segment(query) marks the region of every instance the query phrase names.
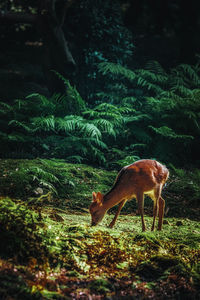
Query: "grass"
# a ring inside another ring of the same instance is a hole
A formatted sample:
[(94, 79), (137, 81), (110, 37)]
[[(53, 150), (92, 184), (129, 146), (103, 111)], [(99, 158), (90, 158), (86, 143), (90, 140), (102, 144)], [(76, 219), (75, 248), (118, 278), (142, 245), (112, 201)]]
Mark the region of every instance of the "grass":
[(65, 163), (63, 160), (49, 160), (39, 159), (33, 160), (23, 159), (19, 160), (9, 159), (6, 160), (0, 159), (0, 196), (9, 196), (14, 198), (18, 198), (26, 200), (31, 197), (33, 202), (38, 199), (40, 195), (45, 195), (50, 191), (52, 201), (51, 201), (44, 197), (45, 203), (50, 202), (50, 204), (58, 206), (62, 208), (75, 209), (87, 208), (91, 199), (92, 190), (100, 190), (104, 192), (112, 186), (116, 175), (116, 171), (108, 171), (91, 167), (86, 165), (72, 164)]
[[(151, 232), (152, 216), (152, 201), (145, 200), (145, 219), (147, 227), (147, 231), (143, 233), (141, 229), (141, 221), (139, 216), (135, 215), (136, 209), (135, 200), (126, 204), (113, 229), (106, 228), (114, 216), (114, 209), (107, 214), (99, 226), (91, 227), (88, 209), (92, 190), (106, 192), (112, 185), (117, 172), (97, 169), (84, 165), (67, 164), (62, 161), (54, 160), (50, 161), (37, 159), (33, 161), (29, 160), (0, 160), (0, 188), (1, 192), (0, 203), (0, 299), (89, 299), (120, 298), (153, 299), (198, 299), (200, 282), (200, 235), (199, 210), (196, 206), (198, 191), (197, 184), (194, 180), (195, 193), (191, 194), (192, 189), (191, 182), (188, 196), (187, 194), (186, 181), (173, 175), (165, 192), (166, 207), (169, 212), (165, 217), (162, 231)], [(179, 193), (178, 184), (184, 193)], [(189, 205), (185, 205), (190, 194)]]
[[(140, 300), (144, 297), (158, 299), (164, 290), (167, 299), (175, 299), (180, 296), (196, 297), (199, 291), (200, 278), (199, 274), (200, 242), (200, 226), (198, 222), (187, 219), (168, 218), (162, 231), (152, 231), (141, 232), (141, 222), (139, 216), (121, 215), (113, 230), (106, 227), (113, 215), (107, 215), (100, 226), (90, 227), (90, 214), (69, 214), (53, 208), (42, 208), (36, 213), (21, 203), (16, 204), (8, 199), (1, 199), (2, 206), (7, 202), (13, 214), (12, 221), (1, 207), (1, 228), (7, 230), (7, 234), (4, 238), (5, 245), (9, 236), (15, 232), (15, 237), (19, 242), (16, 249), (16, 244), (10, 244), (10, 251), (8, 257), (4, 256), (0, 261), (0, 277), (4, 275), (8, 276), (7, 288), (11, 282), (22, 288), (31, 299), (38, 295), (38, 299), (64, 299), (67, 295), (78, 300), (83, 294), (103, 298), (110, 296), (116, 297), (137, 296)], [(21, 234), (22, 223), (26, 222), (31, 219), (33, 213), (34, 222), (29, 224), (23, 234)], [(0, 293), (5, 290), (5, 279), (0, 284)], [(151, 226), (152, 218), (145, 217), (148, 228)], [(24, 237), (28, 240), (28, 244), (23, 242)], [(31, 252), (28, 246), (31, 245)], [(19, 285), (19, 276), (21, 280)], [(13, 297), (11, 288), (11, 297)], [(7, 222), (3, 222), (7, 218)]]

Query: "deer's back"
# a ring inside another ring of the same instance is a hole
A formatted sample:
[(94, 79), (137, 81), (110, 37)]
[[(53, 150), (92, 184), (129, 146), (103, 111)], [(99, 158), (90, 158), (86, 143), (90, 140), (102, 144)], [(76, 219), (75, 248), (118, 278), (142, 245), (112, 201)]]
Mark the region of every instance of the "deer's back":
[(119, 174), (114, 185), (119, 187), (119, 186), (123, 189), (127, 191), (133, 191), (137, 192), (137, 190), (150, 191), (154, 189), (154, 187), (160, 184), (164, 184), (168, 177), (169, 173), (169, 172), (165, 166), (154, 160), (144, 159), (145, 160), (140, 160), (130, 165), (123, 167)]

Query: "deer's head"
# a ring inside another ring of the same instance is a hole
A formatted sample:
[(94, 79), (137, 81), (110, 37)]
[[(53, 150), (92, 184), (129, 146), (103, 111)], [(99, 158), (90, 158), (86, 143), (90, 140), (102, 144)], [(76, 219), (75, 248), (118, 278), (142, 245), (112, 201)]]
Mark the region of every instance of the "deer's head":
[(106, 211), (103, 205), (103, 194), (102, 194), (99, 192), (95, 193), (94, 191), (92, 194), (93, 198), (92, 202), (89, 208), (89, 209), (91, 216), (92, 220), (91, 221), (91, 225), (94, 226), (98, 224), (103, 218), (106, 212)]

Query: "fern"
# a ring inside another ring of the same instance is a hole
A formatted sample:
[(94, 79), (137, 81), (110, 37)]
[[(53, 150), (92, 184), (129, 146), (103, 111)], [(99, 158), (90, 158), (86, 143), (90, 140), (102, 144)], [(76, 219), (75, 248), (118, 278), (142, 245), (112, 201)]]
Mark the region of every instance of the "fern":
[(114, 75), (120, 75), (126, 78), (126, 79), (133, 80), (136, 78), (136, 74), (132, 71), (118, 64), (113, 63), (109, 62), (104, 62), (97, 65), (99, 70), (103, 75), (110, 74), (110, 73)]
[(40, 178), (44, 181), (50, 181), (48, 182), (58, 183), (59, 181), (59, 179), (54, 175), (53, 174), (43, 170), (42, 168), (36, 166), (32, 166), (27, 169), (27, 172), (30, 172), (32, 174), (33, 182), (36, 179)]
[(181, 64), (176, 68), (175, 69), (177, 74), (181, 74), (181, 76), (185, 75), (184, 78), (188, 78), (187, 81), (190, 85), (193, 84), (193, 85), (198, 87), (200, 84), (200, 79), (198, 73), (199, 71), (197, 67), (195, 66), (190, 65), (186, 64)]
[(124, 158), (117, 161), (116, 160), (116, 164), (119, 165), (117, 166), (121, 168), (127, 165), (129, 165), (140, 159), (140, 157), (136, 155), (127, 155), (129, 156), (125, 156)]
[(54, 193), (57, 194), (57, 191), (54, 185), (54, 184), (59, 183), (60, 183), (59, 179), (54, 175), (53, 174), (42, 169), (43, 168), (36, 167), (32, 166), (34, 167), (29, 167), (26, 171), (25, 169), (25, 174), (30, 174), (32, 178), (32, 181), (36, 181), (39, 185), (48, 189)]
[(84, 158), (79, 155), (71, 155), (73, 156), (68, 156), (66, 161), (68, 162), (81, 163), (83, 162)]
[(181, 139), (188, 140), (188, 139), (190, 140), (194, 138), (193, 136), (187, 135), (183, 135), (175, 133), (172, 129), (166, 126), (161, 126), (163, 127), (156, 128), (152, 126), (149, 126), (150, 128), (158, 134), (162, 136), (167, 137), (171, 139)]
[(127, 124), (133, 122), (141, 121), (142, 120), (147, 119), (151, 119), (151, 117), (147, 114), (137, 114), (139, 115), (132, 116), (124, 117), (124, 122)]
[(59, 73), (55, 71), (54, 71), (57, 76), (63, 81), (66, 87), (66, 92), (69, 98), (68, 100), (68, 102), (70, 98), (70, 100), (72, 108), (74, 107), (74, 111), (79, 114), (81, 111), (85, 109), (85, 105), (86, 106), (84, 101), (75, 87), (71, 86), (70, 82), (64, 77)]
[(7, 114), (7, 113), (12, 111), (12, 107), (8, 104), (3, 102), (0, 102), (0, 114), (4, 115)]
[[(167, 72), (164, 69), (158, 61), (150, 60), (152, 61), (148, 61), (145, 66), (145, 70), (149, 70), (152, 73), (156, 74), (157, 76), (159, 75), (161, 76), (160, 79), (165, 80), (163, 81), (167, 80), (168, 76)], [(160, 77), (156, 77), (158, 78)]]
[[(78, 161), (79, 157), (86, 159), (90, 158), (95, 160), (99, 158), (103, 161), (105, 161), (104, 155), (101, 149), (106, 149), (106, 145), (102, 138), (102, 132), (105, 128), (100, 122), (95, 124), (95, 120), (87, 120), (84, 116), (67, 114), (63, 115), (66, 109), (66, 96), (54, 95), (50, 98), (37, 94), (30, 94), (24, 101), (17, 100), (14, 105), (15, 119), (10, 120), (8, 123), (10, 131), (8, 135), (0, 135), (1, 139), (7, 141), (11, 150), (15, 148), (14, 153), (24, 146), (25, 151), (27, 151), (27, 156), (34, 149), (36, 155), (40, 153), (45, 156), (60, 156), (65, 158), (75, 156)], [(114, 130), (110, 127), (110, 134), (114, 134)]]
[(32, 127), (27, 125), (23, 122), (22, 122), (16, 120), (12, 120), (7, 124), (12, 126), (14, 127), (18, 127), (23, 129), (27, 132), (32, 133), (37, 131), (37, 127), (36, 129), (32, 128), (30, 128)]
[(72, 132), (76, 130), (80, 130), (82, 128), (83, 118), (81, 116), (69, 115), (62, 118), (57, 118), (56, 121), (56, 126), (58, 131)]
[(97, 141), (101, 139), (102, 137), (101, 131), (93, 124), (89, 123), (85, 123), (80, 133), (84, 135), (82, 136), (88, 136), (97, 140)]
[(35, 131), (54, 131), (55, 129), (55, 117), (52, 115), (44, 117), (39, 117), (31, 118), (30, 121), (31, 125), (33, 126)]
[(97, 119), (93, 121), (94, 125), (102, 131), (111, 136), (116, 137), (116, 131), (115, 131), (113, 122), (110, 121), (105, 119)]

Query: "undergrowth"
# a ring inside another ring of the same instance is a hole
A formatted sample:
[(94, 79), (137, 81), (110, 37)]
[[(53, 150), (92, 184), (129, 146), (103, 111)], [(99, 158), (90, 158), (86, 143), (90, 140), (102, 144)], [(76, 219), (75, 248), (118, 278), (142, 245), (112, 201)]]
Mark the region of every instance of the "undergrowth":
[[(18, 286), (25, 290), (25, 294), (29, 293), (30, 299), (49, 299), (53, 299), (56, 295), (63, 299), (68, 295), (80, 295), (85, 292), (89, 295), (95, 292), (103, 297), (110, 294), (115, 295), (120, 294), (126, 285), (125, 292), (131, 295), (135, 293), (147, 294), (147, 298), (154, 295), (156, 299), (160, 292), (155, 287), (161, 286), (168, 297), (186, 294), (191, 297), (197, 294), (200, 281), (199, 273), (200, 243), (200, 226), (198, 222), (182, 219), (177, 224), (177, 219), (169, 219), (162, 232), (141, 232), (140, 218), (131, 216), (121, 216), (114, 230), (108, 229), (106, 225), (110, 216), (107, 216), (101, 226), (90, 227), (90, 219), (88, 214), (78, 215), (62, 213), (54, 209), (45, 208), (35, 212), (22, 203), (16, 205), (10, 198), (0, 200), (1, 224), (1, 230), (6, 231), (6, 235), (1, 235), (2, 244), (10, 248), (8, 253), (6, 249), (7, 261), (1, 248), (0, 271), (0, 278), (5, 274), (9, 285)], [(172, 291), (167, 288), (167, 282), (173, 279), (176, 288)], [(19, 240), (21, 247), (16, 248), (16, 243), (9, 243), (8, 237)], [(5, 277), (0, 284), (0, 296), (5, 288)], [(146, 217), (148, 228), (153, 219)], [(13, 288), (8, 293), (13, 297)], [(117, 290), (117, 282), (122, 284)]]
[(198, 299), (200, 280), (199, 274), (200, 268), (199, 262), (200, 256), (200, 232), (198, 202), (199, 196), (199, 169), (193, 171), (178, 169), (170, 165), (170, 177), (163, 192), (166, 202), (165, 217), (162, 231), (151, 232), (152, 216), (152, 200), (145, 198), (145, 219), (148, 231), (142, 234), (140, 217), (135, 215), (137, 211), (135, 200), (127, 202), (113, 230), (106, 228), (113, 217), (114, 208), (107, 214), (100, 226), (90, 227), (90, 218), (88, 210), (92, 191), (108, 191), (114, 182), (117, 171), (107, 171), (82, 165), (67, 164), (62, 160), (38, 160), (0, 160), (0, 188), (1, 192), (0, 199), (0, 296), (1, 300), (14, 299), (70, 299), (90, 298), (101, 299), (108, 297), (135, 297), (139, 299), (162, 299), (163, 293), (166, 299)]
[[(63, 160), (54, 159), (50, 160), (45, 159), (27, 160), (23, 159), (19, 160), (8, 159), (6, 160), (0, 159), (0, 196), (9, 196), (15, 198), (20, 198), (24, 199), (29, 203), (36, 206), (47, 205), (56, 206), (64, 209), (84, 211), (89, 206), (91, 199), (92, 191), (105, 193), (111, 188), (115, 180), (117, 172), (94, 168), (83, 164), (71, 164), (67, 163)], [(182, 217), (187, 216), (194, 219), (199, 219), (199, 210), (198, 206), (200, 193), (200, 189), (199, 185), (200, 179), (200, 173), (199, 169), (187, 170), (175, 168), (173, 165), (169, 165), (170, 175), (169, 179), (163, 190), (163, 196), (166, 201), (166, 210), (165, 215), (170, 216)], [(137, 209), (136, 201), (132, 200), (127, 202), (121, 213), (135, 213)], [(146, 197), (145, 200), (145, 209), (147, 214), (152, 214), (153, 201)]]

